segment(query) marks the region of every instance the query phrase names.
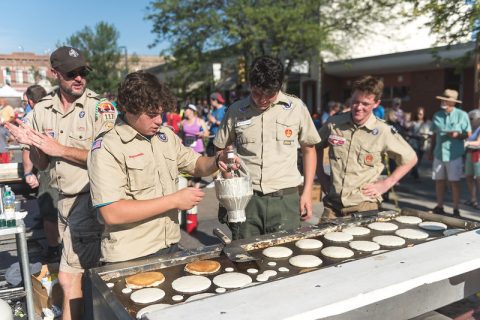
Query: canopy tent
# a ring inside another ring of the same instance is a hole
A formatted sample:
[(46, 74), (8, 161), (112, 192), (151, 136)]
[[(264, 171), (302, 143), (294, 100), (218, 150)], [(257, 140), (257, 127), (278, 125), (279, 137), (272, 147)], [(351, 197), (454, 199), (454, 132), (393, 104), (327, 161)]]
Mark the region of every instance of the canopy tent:
[(0, 98), (21, 98), (23, 95), (23, 93), (19, 92), (11, 87), (7, 85), (4, 85), (4, 86), (0, 88)]

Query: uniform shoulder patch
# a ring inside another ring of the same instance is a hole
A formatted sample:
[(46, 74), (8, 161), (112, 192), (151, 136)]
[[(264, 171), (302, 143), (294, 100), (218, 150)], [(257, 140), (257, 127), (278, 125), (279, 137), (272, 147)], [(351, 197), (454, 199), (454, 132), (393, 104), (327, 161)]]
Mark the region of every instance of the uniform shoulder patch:
[(101, 138), (98, 138), (93, 142), (91, 150), (92, 151), (96, 150), (101, 148), (102, 146), (103, 137), (99, 137)]
[(115, 106), (112, 102), (107, 99), (103, 98), (97, 103), (96, 107), (95, 116), (95, 120), (97, 120), (101, 117), (105, 118), (105, 120), (111, 120), (115, 118), (118, 113), (118, 112)]
[(165, 142), (167, 142), (168, 141), (168, 137), (167, 137), (166, 133), (162, 132), (157, 132), (157, 134), (156, 134), (160, 141)]

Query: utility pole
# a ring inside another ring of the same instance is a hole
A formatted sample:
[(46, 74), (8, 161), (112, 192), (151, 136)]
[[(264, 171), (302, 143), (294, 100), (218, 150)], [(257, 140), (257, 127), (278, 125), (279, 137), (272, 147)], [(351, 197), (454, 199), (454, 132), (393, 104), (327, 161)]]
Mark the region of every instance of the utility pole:
[(479, 35), (477, 34), (475, 38), (474, 61), (474, 108), (480, 108), (480, 64), (479, 39)]
[(119, 46), (119, 49), (124, 49), (125, 66), (125, 76), (128, 75), (129, 71), (128, 64), (128, 54), (127, 47), (125, 46)]
[[(318, 54), (317, 58), (318, 60), (317, 71), (317, 84), (316, 93), (317, 99), (315, 109), (317, 113), (317, 114), (321, 115), (322, 103), (322, 64), (321, 47), (321, 43), (319, 43), (318, 50)], [(319, 5), (318, 15), (319, 25), (318, 23), (319, 30), (319, 34), (321, 31), (321, 5)]]

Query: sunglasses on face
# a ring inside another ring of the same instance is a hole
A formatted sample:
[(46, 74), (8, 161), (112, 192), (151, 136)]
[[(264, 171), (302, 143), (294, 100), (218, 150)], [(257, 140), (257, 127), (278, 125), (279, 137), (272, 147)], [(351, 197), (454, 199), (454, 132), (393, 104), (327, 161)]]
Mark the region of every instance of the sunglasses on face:
[(76, 78), (78, 76), (85, 78), (89, 73), (88, 69), (84, 68), (86, 69), (76, 70), (75, 70), (65, 73), (65, 74), (67, 78), (72, 79)]

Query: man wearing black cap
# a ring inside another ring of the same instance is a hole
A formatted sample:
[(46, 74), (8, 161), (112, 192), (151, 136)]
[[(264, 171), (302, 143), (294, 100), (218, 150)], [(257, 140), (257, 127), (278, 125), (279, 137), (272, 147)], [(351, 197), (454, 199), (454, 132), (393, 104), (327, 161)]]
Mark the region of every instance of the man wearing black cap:
[(59, 280), (64, 293), (63, 312), (63, 319), (80, 319), (83, 311), (82, 277), (84, 270), (96, 266), (100, 256), (100, 243), (103, 226), (97, 220), (97, 213), (92, 204), (89, 192), (90, 187), (86, 165), (87, 155), (96, 136), (103, 131), (112, 127), (117, 115), (116, 108), (107, 100), (101, 99), (96, 93), (86, 88), (86, 78), (90, 69), (81, 53), (75, 48), (63, 46), (54, 51), (50, 58), (53, 73), (58, 82), (59, 88), (41, 100), (34, 108), (31, 125), (20, 123), (19, 128), (10, 124), (9, 129), (19, 142), (29, 145), (31, 149), (30, 156), (33, 163), (40, 171), (49, 168), (52, 180), (51, 186), (59, 190), (59, 232), (63, 245), (59, 276)]

